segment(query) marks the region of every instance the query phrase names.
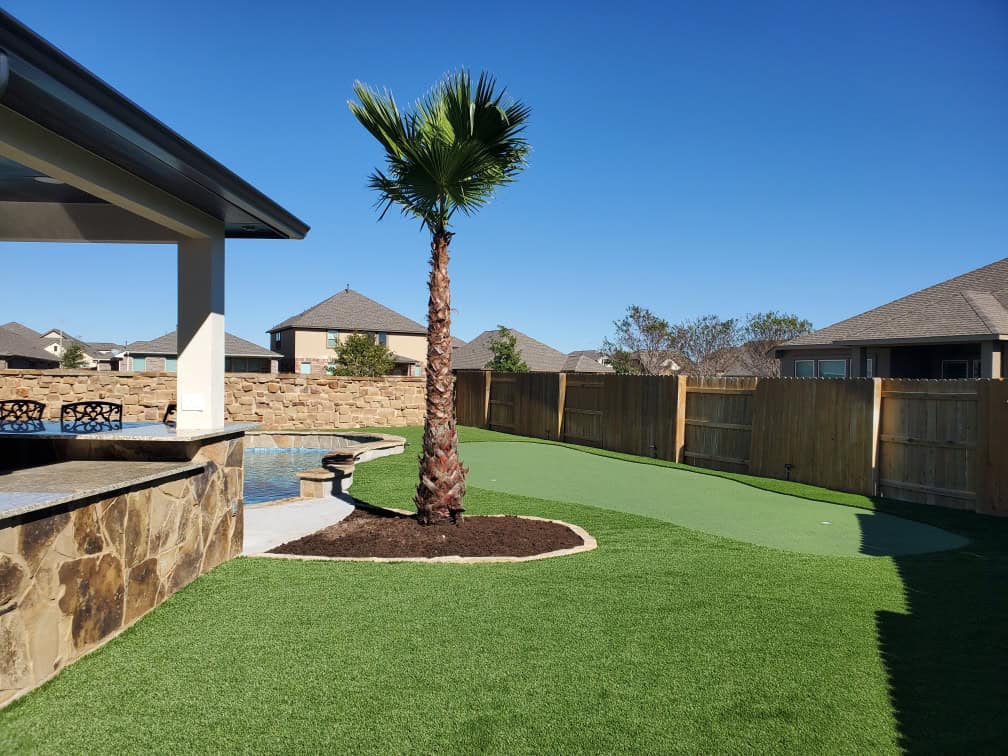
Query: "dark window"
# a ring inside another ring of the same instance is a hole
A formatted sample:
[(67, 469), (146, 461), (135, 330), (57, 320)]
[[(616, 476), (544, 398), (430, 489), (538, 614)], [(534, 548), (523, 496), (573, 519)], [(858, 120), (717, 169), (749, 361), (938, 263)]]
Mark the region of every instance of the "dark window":
[(969, 377), (968, 371), (969, 365), (968, 361), (963, 358), (958, 360), (941, 360), (941, 377), (944, 379), (964, 379)]
[(844, 378), (848, 377), (848, 369), (847, 360), (839, 359), (833, 360), (818, 360), (818, 374), (820, 378)]

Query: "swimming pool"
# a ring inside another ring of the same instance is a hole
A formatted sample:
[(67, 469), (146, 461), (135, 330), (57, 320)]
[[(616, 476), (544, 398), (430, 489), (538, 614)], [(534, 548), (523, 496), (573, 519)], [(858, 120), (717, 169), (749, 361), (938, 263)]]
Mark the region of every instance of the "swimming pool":
[(244, 453), (244, 477), (243, 496), (246, 505), (254, 505), (274, 500), (300, 496), (300, 482), (296, 473), (305, 470), (320, 467), (322, 456), (329, 453), (332, 449), (320, 448), (247, 448)]

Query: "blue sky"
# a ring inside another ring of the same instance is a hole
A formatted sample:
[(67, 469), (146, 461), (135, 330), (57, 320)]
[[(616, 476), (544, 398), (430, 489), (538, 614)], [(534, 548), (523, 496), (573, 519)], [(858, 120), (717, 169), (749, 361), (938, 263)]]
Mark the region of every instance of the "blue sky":
[[(428, 240), (415, 224), (392, 214), (378, 224), (365, 178), (381, 158), (378, 146), (351, 117), (345, 105), (355, 79), (393, 90), (400, 102), (411, 102), (447, 71), (463, 66), (493, 71), (514, 96), (532, 105), (530, 168), (478, 216), (457, 222), (452, 263), (454, 334), (466, 339), (503, 322), (565, 351), (597, 346), (629, 304), (642, 304), (672, 321), (712, 312), (728, 317), (771, 308), (793, 311), (822, 326), (1008, 254), (1008, 4), (997, 0), (946, 2), (512, 3), (430, 7), (418, 3), (76, 2), (9, 0), (5, 9), (313, 226), (306, 241), (229, 241), (227, 330), (265, 345), (265, 329), (349, 285), (421, 322), (425, 320)], [(5, 245), (2, 258), (7, 279), (32, 283), (3, 293), (0, 322), (16, 319), (38, 329), (60, 326), (88, 340), (149, 339), (175, 327), (175, 253), (170, 246)]]

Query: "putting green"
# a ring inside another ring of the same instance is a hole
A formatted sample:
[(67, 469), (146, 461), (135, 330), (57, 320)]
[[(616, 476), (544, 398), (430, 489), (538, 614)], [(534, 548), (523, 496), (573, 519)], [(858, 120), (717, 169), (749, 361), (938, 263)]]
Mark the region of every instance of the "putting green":
[(780, 549), (824, 555), (894, 556), (956, 549), (969, 543), (965, 538), (931, 526), (890, 515), (763, 490), (728, 479), (680, 469), (623, 461), (552, 445), (517, 442), (482, 442), (461, 444), (460, 454), (470, 469), (468, 480), (471, 486), (538, 498), (572, 502), (652, 517), (705, 532)]

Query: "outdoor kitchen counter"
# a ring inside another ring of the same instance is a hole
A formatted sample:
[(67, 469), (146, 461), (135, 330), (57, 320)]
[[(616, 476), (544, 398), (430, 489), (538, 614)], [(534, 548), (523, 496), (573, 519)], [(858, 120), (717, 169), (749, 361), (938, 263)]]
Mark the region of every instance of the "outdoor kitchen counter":
[(107, 497), (135, 487), (145, 487), (204, 471), (206, 463), (202, 461), (170, 461), (74, 460), (48, 464), (0, 473), (0, 527), (5, 526), (8, 519), (33, 512), (86, 499)]
[(0, 429), (0, 439), (47, 439), (99, 441), (170, 442), (188, 443), (232, 435), (260, 427), (260, 423), (231, 423), (219, 428), (207, 430), (180, 430), (162, 423), (152, 422), (123, 422), (121, 429), (83, 433), (71, 431), (62, 431), (60, 421), (46, 421), (39, 423), (39, 430), (17, 431)]

